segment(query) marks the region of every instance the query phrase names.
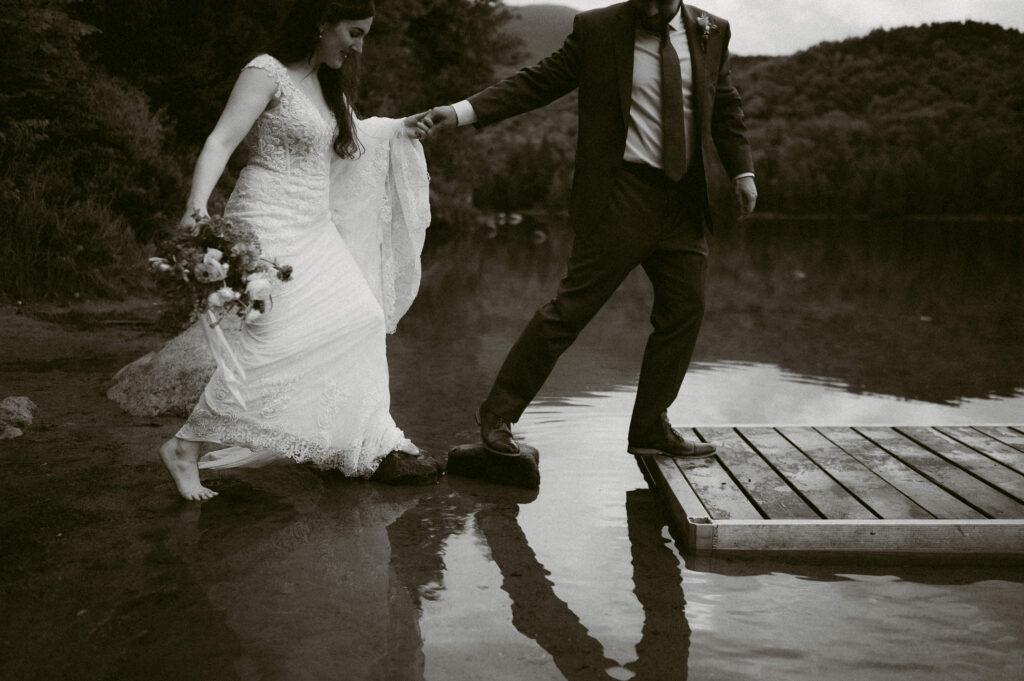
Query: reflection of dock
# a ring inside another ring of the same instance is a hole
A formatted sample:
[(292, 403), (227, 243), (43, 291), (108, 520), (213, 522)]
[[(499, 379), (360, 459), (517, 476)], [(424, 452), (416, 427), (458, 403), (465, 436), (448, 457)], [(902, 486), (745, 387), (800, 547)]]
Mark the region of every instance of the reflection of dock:
[(831, 555), (849, 553), (861, 554), (936, 555), (965, 554), (1024, 558), (1024, 426), (933, 427), (696, 427), (693, 434), (719, 445), (716, 457), (699, 460), (678, 460), (665, 457), (642, 457), (640, 463), (650, 483), (665, 499), (687, 550), (702, 555), (771, 553)]

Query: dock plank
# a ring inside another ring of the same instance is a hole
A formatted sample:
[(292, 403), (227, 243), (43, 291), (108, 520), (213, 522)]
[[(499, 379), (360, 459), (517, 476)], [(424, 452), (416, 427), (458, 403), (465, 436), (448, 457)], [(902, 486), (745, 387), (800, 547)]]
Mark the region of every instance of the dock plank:
[(992, 458), (976, 451), (987, 447), (987, 442), (1004, 447), (1013, 453), (1015, 450), (969, 428), (967, 437), (956, 438), (961, 429), (953, 428), (901, 427), (896, 430), (935, 452), (1021, 502), (1024, 501), (1024, 475)]
[[(975, 429), (982, 433), (1013, 447), (1019, 451), (1024, 452), (1024, 432), (1008, 426), (974, 426)], [(1024, 429), (1022, 425), (1021, 429)]]
[(849, 427), (819, 427), (815, 429), (860, 462), (883, 478), (917, 504), (937, 518), (944, 519), (982, 519), (984, 515), (955, 497), (945, 490)]
[(935, 482), (990, 517), (1008, 519), (1024, 518), (1024, 505), (935, 454), (891, 428), (875, 427), (856, 427), (857, 431), (894, 455), (929, 479)]
[(971, 427), (954, 427), (940, 426), (936, 429), (1007, 467), (1012, 469), (1019, 474), (1024, 473), (1024, 454), (1011, 446), (979, 432)]
[(878, 517), (846, 489), (826, 473), (819, 466), (774, 429), (766, 427), (752, 427), (737, 429), (770, 464), (786, 478), (801, 495), (827, 519), (873, 519)]
[(777, 430), (807, 456), (856, 496), (877, 515), (886, 519), (930, 519), (934, 516), (876, 473), (811, 427), (781, 427)]
[(698, 428), (702, 437), (715, 443), (718, 448), (716, 456), (746, 491), (749, 496), (767, 518), (795, 518), (816, 519), (821, 516), (806, 503), (768, 463), (742, 439), (733, 428)]
[(731, 519), (763, 519), (763, 516), (729, 475), (720, 461), (713, 457), (697, 459), (671, 459), (684, 476), (706, 509), (711, 518), (718, 520)]

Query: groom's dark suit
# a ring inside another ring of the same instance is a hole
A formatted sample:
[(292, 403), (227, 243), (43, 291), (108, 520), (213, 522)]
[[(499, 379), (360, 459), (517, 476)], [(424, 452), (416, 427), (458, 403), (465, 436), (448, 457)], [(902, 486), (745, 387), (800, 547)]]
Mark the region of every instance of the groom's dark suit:
[(469, 98), (480, 127), (547, 104), (578, 87), (579, 129), (569, 221), (577, 234), (567, 274), (555, 298), (540, 309), (511, 350), (482, 409), (514, 423), (535, 395), (560, 356), (632, 269), (641, 264), (654, 286), (655, 298), (651, 319), (654, 329), (646, 347), (630, 431), (630, 443), (651, 439), (664, 424), (663, 414), (676, 397), (692, 353), (703, 315), (707, 248), (704, 231), (729, 220), (728, 209), (710, 198), (720, 194), (706, 183), (719, 159), (730, 177), (753, 172), (739, 96), (730, 79), (728, 22), (690, 6), (681, 7), (692, 72), (692, 91), (691, 164), (681, 182), (670, 181), (659, 168), (624, 160), (634, 96), (634, 50), (639, 20), (635, 6), (624, 3), (576, 15), (573, 31), (559, 52)]

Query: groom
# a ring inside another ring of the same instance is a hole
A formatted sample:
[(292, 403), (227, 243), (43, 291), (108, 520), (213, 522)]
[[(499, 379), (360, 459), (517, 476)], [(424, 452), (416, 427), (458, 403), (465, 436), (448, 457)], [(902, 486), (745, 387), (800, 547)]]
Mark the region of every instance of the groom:
[(570, 213), (575, 240), (567, 271), (554, 298), (538, 310), (511, 350), (478, 412), (482, 441), (493, 452), (515, 455), (520, 449), (510, 429), (543, 384), (558, 359), (626, 277), (636, 266), (642, 266), (653, 285), (652, 332), (646, 345), (628, 437), (628, 452), (697, 458), (715, 453), (712, 445), (684, 439), (668, 422), (667, 409), (676, 397), (691, 358), (703, 317), (708, 248), (706, 232), (728, 221), (728, 211), (711, 198), (720, 195), (707, 185), (715, 164), (721, 162), (733, 183), (742, 218), (752, 213), (756, 197), (751, 153), (745, 134), (740, 98), (730, 79), (728, 22), (676, 0), (632, 0), (578, 15), (562, 48), (546, 59), (456, 104), (432, 110), (434, 129), (470, 124), (482, 127), (547, 104), (578, 87), (579, 131)]

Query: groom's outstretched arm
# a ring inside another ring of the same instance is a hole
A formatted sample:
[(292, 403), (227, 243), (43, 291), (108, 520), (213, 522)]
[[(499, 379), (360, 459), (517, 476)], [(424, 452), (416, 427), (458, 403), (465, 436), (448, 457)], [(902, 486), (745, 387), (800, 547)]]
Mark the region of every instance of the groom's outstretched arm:
[(440, 107), (432, 112), (432, 118), (442, 126), (474, 124), (479, 128), (543, 106), (570, 92), (578, 86), (581, 51), (579, 34), (580, 20), (578, 15), (574, 21), (573, 32), (567, 37), (562, 47), (550, 56), (533, 66), (525, 68), (515, 74), (452, 106)]
[(543, 106), (570, 92), (578, 86), (581, 55), (580, 36), (580, 19), (578, 15), (574, 20), (573, 32), (569, 35), (560, 49), (534, 66), (525, 68), (514, 75), (470, 97), (468, 101), (476, 114), (476, 125), (482, 127)]

